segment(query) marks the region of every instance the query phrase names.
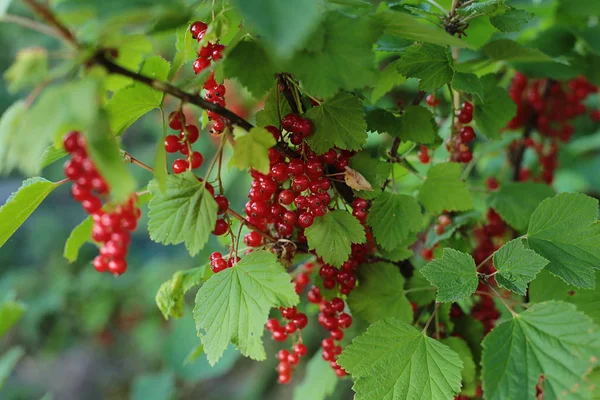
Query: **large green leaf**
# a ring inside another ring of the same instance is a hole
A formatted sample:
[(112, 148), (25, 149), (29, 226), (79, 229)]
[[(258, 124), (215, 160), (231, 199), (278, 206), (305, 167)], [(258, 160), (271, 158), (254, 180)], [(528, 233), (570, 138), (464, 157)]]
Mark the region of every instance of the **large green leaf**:
[(307, 140), (312, 150), (318, 154), (322, 154), (335, 146), (341, 149), (358, 150), (363, 146), (366, 141), (367, 136), (364, 109), (360, 100), (356, 97), (348, 93), (340, 92), (333, 98), (324, 102), (318, 106), (311, 109), (304, 115), (311, 120), (313, 124), (313, 133)]
[(461, 178), (461, 166), (457, 163), (444, 163), (433, 166), (429, 170), (425, 181), (419, 192), (418, 199), (429, 212), (436, 213), (440, 213), (445, 210), (448, 211), (463, 211), (471, 209), (473, 205), (471, 195), (465, 183)]
[(364, 190), (354, 190), (355, 196), (366, 199), (372, 199), (378, 196), (382, 193), (381, 187), (390, 175), (392, 168), (392, 164), (379, 159), (370, 157), (366, 152), (359, 152), (350, 159), (350, 167), (361, 174), (371, 185), (373, 189), (372, 191)]
[(399, 244), (407, 239), (410, 232), (416, 232), (421, 228), (422, 222), (422, 216), (420, 206), (412, 196), (395, 194), (384, 192), (373, 201), (369, 211), (367, 223), (372, 228), (372, 232), (378, 245), (387, 250), (394, 250)]
[[(255, 98), (262, 98), (274, 84), (277, 72), (281, 72), (279, 67), (272, 61), (270, 57), (261, 45), (255, 41), (241, 41), (232, 49), (228, 53), (224, 63), (224, 75), (228, 78), (235, 78), (252, 93)], [(252, 65), (252, 68), (247, 67)]]
[(149, 203), (148, 228), (151, 240), (164, 244), (175, 244), (184, 243), (191, 255), (197, 254), (207, 242), (216, 222), (218, 205), (205, 187), (204, 183), (200, 182), (193, 173), (187, 172), (179, 175), (168, 175), (167, 180), (167, 189), (165, 193), (161, 191), (156, 181), (151, 181), (148, 187), (153, 196)]
[(48, 72), (48, 54), (47, 49), (40, 47), (21, 49), (16, 55), (14, 63), (4, 72), (3, 77), (7, 83), (8, 92), (14, 93), (34, 86), (39, 84), (46, 79)]
[(451, 337), (441, 340), (441, 342), (449, 347), (458, 354), (463, 364), (462, 374), (462, 382), (463, 384), (461, 393), (467, 396), (475, 397), (477, 385), (477, 372), (476, 367), (471, 350), (465, 340), (459, 337)]
[(381, 72), (377, 81), (373, 88), (373, 91), (371, 95), (371, 102), (375, 103), (382, 97), (387, 93), (394, 87), (399, 85), (405, 82), (406, 78), (398, 72), (398, 65), (400, 61), (399, 59), (389, 63)]
[(351, 374), (354, 381), (353, 389), (356, 393), (355, 400), (401, 400), (418, 399), (447, 400), (460, 391), (462, 362), (457, 354), (447, 346), (432, 338), (408, 324), (394, 318), (390, 318), (370, 325), (366, 332), (354, 339), (351, 345), (347, 346), (338, 359), (338, 363)]
[(483, 86), (484, 102), (475, 97), (473, 116), (477, 126), (485, 136), (491, 139), (500, 139), (502, 130), (506, 125), (516, 114), (516, 105), (508, 94), (505, 89), (498, 87), (496, 79), (493, 75), (486, 75), (480, 79)]
[(452, 82), (454, 91), (455, 90), (475, 95), (479, 100), (483, 101), (484, 97), (484, 91), (483, 86), (478, 76), (474, 74), (470, 73), (457, 72), (454, 77)]
[(518, 43), (508, 39), (500, 39), (487, 43), (482, 49), (483, 53), (495, 61), (524, 62), (548, 62), (553, 61), (552, 58), (538, 50), (524, 47)]
[(293, 400), (325, 400), (329, 395), (333, 394), (339, 380), (334, 371), (328, 363), (323, 361), (321, 355), (317, 352), (308, 362), (306, 366), (306, 373), (302, 382), (295, 387)]
[(516, 32), (520, 30), (526, 24), (532, 19), (534, 18), (534, 14), (524, 10), (512, 8), (501, 15), (497, 15), (490, 18), (490, 22), (500, 31), (505, 32)]
[(533, 251), (524, 247), (521, 239), (516, 239), (507, 243), (494, 253), (493, 259), (494, 265), (497, 270), (496, 279), (499, 285), (522, 295), (526, 295), (527, 289), (527, 284), (534, 279), (538, 272), (542, 270), (548, 263), (548, 261)]
[(421, 106), (415, 105), (407, 108), (399, 119), (399, 126), (397, 131), (392, 131), (388, 132), (390, 135), (401, 138), (402, 140), (428, 144), (434, 143), (438, 139), (437, 132), (438, 128), (433, 115), (429, 110)]
[[(413, 310), (411, 305), (405, 295), (403, 290), (404, 284), (404, 279), (398, 267), (390, 263), (382, 262), (367, 264), (361, 266), (358, 272), (358, 278), (360, 285), (352, 292), (348, 298), (348, 304), (353, 314), (370, 323), (393, 317), (410, 324), (413, 320)], [(385, 307), (381, 306), (385, 303)]]
[(437, 301), (442, 302), (456, 301), (464, 299), (474, 293), (478, 285), (478, 279), (475, 262), (470, 255), (450, 248), (444, 248), (442, 258), (432, 260), (419, 270), (430, 283), (438, 288)]
[(493, 400), (517, 399), (532, 400), (536, 399), (536, 386), (543, 376), (542, 385), (545, 399), (559, 399), (564, 398), (585, 399), (583, 378), (597, 362), (597, 358), (600, 353), (600, 328), (572, 305), (560, 302), (548, 302), (534, 305), (514, 318), (499, 325), (487, 335), (483, 343), (484, 348), (482, 361), (483, 389), (486, 399)]
[(3, 221), (0, 225), (0, 246), (1, 248), (14, 233), (36, 209), (41, 203), (59, 184), (52, 182), (40, 177), (26, 179), (22, 184), (18, 191), (12, 194), (4, 205), (0, 209), (0, 221)]
[(364, 228), (356, 218), (346, 211), (342, 210), (335, 210), (327, 213), (323, 216), (316, 218), (311, 226), (305, 229), (305, 234), (308, 241), (308, 245), (311, 250), (315, 250), (318, 256), (322, 257), (323, 261), (334, 266), (341, 266), (348, 258), (351, 252), (351, 245), (354, 243), (364, 243), (366, 239)]
[(256, 114), (257, 125), (261, 127), (270, 126), (281, 127), (281, 118), (293, 111), (283, 95), (276, 87), (270, 91), (264, 103), (264, 108)]
[(234, 165), (240, 169), (244, 170), (252, 168), (266, 175), (269, 171), (269, 163), (268, 150), (277, 143), (272, 134), (267, 131), (263, 128), (254, 127), (246, 134), (237, 137), (234, 146), (234, 152), (233, 156), (230, 160), (230, 164)]
[(571, 194), (565, 193), (545, 200), (536, 208), (531, 217), (527, 234), (528, 241), (530, 248), (548, 260), (549, 264), (546, 268), (552, 273), (572, 285), (584, 288), (595, 288), (595, 270), (600, 267), (600, 226), (597, 222), (598, 210), (598, 200), (582, 194)]
[(420, 78), (419, 89), (426, 91), (434, 90), (444, 85), (453, 79), (454, 73), (453, 60), (448, 48), (430, 44), (426, 44), (416, 43), (405, 50), (402, 54), (399, 62), (397, 66), (400, 73), (408, 77)]
[(264, 360), (266, 356), (261, 339), (270, 309), (274, 307), (293, 307), (299, 300), (289, 276), (278, 262), (275, 255), (267, 251), (257, 251), (247, 255), (236, 265), (211, 276), (198, 292), (194, 309), (194, 319), (209, 362), (213, 365), (218, 361), (230, 342), (238, 347), (242, 354), (256, 360)]

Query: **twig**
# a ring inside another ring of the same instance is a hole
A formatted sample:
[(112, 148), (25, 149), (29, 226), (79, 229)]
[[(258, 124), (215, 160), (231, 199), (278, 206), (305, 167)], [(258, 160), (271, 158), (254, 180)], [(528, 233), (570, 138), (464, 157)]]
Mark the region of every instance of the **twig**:
[(141, 167), (152, 173), (154, 173), (154, 172), (153, 168), (142, 162), (134, 157), (129, 153), (125, 151), (121, 151), (122, 156), (126, 161)]
[(13, 23), (32, 30), (36, 31), (45, 35), (57, 38), (66, 43), (72, 43), (67, 40), (56, 30), (52, 27), (48, 25), (43, 24), (39, 22), (25, 17), (10, 14), (6, 14), (0, 18), (0, 22)]
[(431, 316), (430, 317), (427, 322), (422, 332), (422, 334), (426, 335), (428, 329), (438, 310), (439, 306), (440, 303), (435, 303), (435, 306)]
[(448, 10), (447, 10), (434, 0), (425, 0), (428, 2), (433, 5), (439, 9), (445, 14), (449, 13), (448, 12)]
[(452, 0), (452, 4), (451, 8), (450, 13), (449, 12), (450, 17), (454, 17), (456, 14), (456, 9), (458, 8), (460, 1), (461, 0)]
[(67, 42), (78, 48), (81, 47), (69, 29), (59, 21), (56, 18), (52, 12), (44, 5), (40, 4), (33, 0), (22, 0), (34, 13), (38, 15), (43, 19), (51, 26), (55, 28), (57, 32), (56, 33), (60, 36)]
[(228, 209), (226, 213), (240, 221), (241, 223), (253, 231), (257, 232), (259, 234), (264, 238), (272, 242), (277, 242), (277, 239), (265, 232), (261, 230), (257, 227), (246, 220), (243, 216), (231, 209)]
[(517, 314), (508, 304), (502, 296), (498, 293), (496, 289), (491, 286), (485, 279), (480, 279), (498, 298), (506, 308), (510, 311), (514, 318), (518, 315)]

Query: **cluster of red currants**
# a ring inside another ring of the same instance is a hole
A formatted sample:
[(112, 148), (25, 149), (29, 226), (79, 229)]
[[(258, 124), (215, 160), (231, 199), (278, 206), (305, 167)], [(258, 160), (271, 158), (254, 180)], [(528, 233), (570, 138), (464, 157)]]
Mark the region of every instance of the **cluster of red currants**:
[(434, 228), (435, 232), (439, 235), (443, 234), (445, 230), (445, 228), (451, 224), (451, 220), (450, 216), (444, 213), (445, 214), (442, 214), (438, 217), (437, 222)]
[(458, 122), (455, 126), (459, 133), (453, 135), (446, 140), (446, 147), (451, 154), (451, 161), (465, 163), (472, 161), (473, 156), (471, 151), (469, 145), (476, 137), (473, 127), (466, 125), (472, 122), (474, 108), (471, 102), (464, 102), (457, 114), (457, 118)]
[(278, 352), (278, 358), (279, 362), (277, 367), (278, 377), (278, 381), (283, 384), (289, 383), (291, 379), (291, 374), (296, 365), (299, 363), (301, 357), (305, 356), (307, 353), (307, 347), (303, 343), (299, 343), (293, 346), (293, 352), (288, 351), (287, 349), (283, 349)]
[(338, 343), (343, 339), (344, 335), (343, 329), (349, 328), (352, 324), (352, 318), (349, 314), (344, 312), (345, 304), (340, 297), (335, 297), (328, 302), (321, 302), (320, 307), (320, 312), (318, 316), (318, 323), (322, 326), (329, 332), (329, 336), (322, 340), (321, 344), (322, 350), (322, 358), (329, 363), (334, 370), (337, 376), (342, 377), (346, 375), (346, 371), (337, 364), (337, 357), (342, 353), (342, 348)]
[(220, 252), (213, 252), (210, 256), (210, 267), (213, 272), (216, 273), (220, 272), (228, 268), (232, 267), (242, 259), (240, 257), (232, 256), (227, 260), (225, 260)]
[(314, 268), (315, 264), (311, 262), (308, 262), (303, 265), (302, 270), (299, 274), (294, 277), (293, 282), (295, 286), (295, 293), (299, 294), (303, 293), (305, 289), (310, 283), (310, 276)]
[(172, 165), (172, 169), (175, 174), (179, 174), (184, 172), (189, 169), (195, 169), (200, 168), (203, 162), (203, 156), (200, 152), (192, 150), (192, 144), (198, 140), (199, 136), (199, 130), (197, 126), (192, 124), (185, 125), (184, 117), (180, 111), (174, 111), (169, 116), (169, 127), (174, 130), (179, 131), (179, 135), (168, 135), (165, 139), (165, 148), (168, 153), (173, 153), (180, 152), (185, 158), (179, 158), (174, 161)]
[(81, 204), (86, 212), (92, 215), (93, 220), (92, 239), (101, 244), (100, 253), (93, 261), (94, 268), (99, 272), (110, 272), (114, 275), (121, 275), (127, 270), (126, 256), (130, 240), (130, 233), (137, 228), (137, 222), (141, 215), (140, 209), (136, 206), (137, 196), (133, 195), (126, 204), (113, 206), (109, 212), (103, 210), (101, 196), (108, 195), (109, 189), (106, 183), (97, 170), (94, 164), (87, 154), (85, 138), (79, 132), (73, 131), (65, 136), (63, 142), (64, 149), (71, 155), (71, 159), (66, 163), (64, 168), (65, 176), (74, 183), (71, 188), (72, 197)]

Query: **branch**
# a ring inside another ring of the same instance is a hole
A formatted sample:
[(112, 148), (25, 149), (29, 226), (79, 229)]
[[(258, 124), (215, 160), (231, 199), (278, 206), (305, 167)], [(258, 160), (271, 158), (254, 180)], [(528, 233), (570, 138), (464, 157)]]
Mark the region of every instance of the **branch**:
[(25, 17), (10, 14), (6, 14), (0, 18), (0, 22), (13, 23), (26, 28), (36, 31), (45, 35), (57, 38), (65, 42), (70, 44), (71, 42), (64, 38), (64, 36), (53, 27)]
[(152, 167), (151, 167), (132, 156), (131, 154), (125, 151), (121, 151), (122, 156), (126, 161), (141, 167), (142, 168), (152, 173), (154, 172)]
[(44, 5), (40, 4), (33, 0), (22, 0), (32, 11), (48, 23), (48, 24), (56, 29), (58, 34), (67, 42), (77, 47), (81, 47), (77, 41), (69, 29), (59, 21), (56, 18), (52, 12)]

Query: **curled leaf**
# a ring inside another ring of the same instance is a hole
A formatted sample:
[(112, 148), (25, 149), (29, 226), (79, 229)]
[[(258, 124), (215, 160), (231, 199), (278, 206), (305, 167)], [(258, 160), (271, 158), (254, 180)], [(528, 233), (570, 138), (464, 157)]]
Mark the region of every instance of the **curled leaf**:
[(355, 170), (351, 168), (346, 166), (345, 169), (345, 181), (348, 186), (356, 190), (360, 190), (373, 191), (372, 185), (366, 180), (364, 176)]

